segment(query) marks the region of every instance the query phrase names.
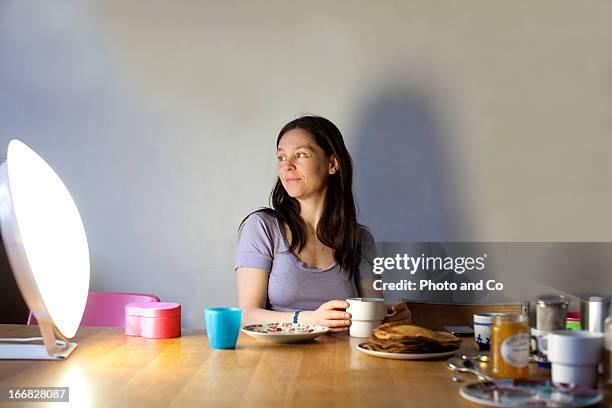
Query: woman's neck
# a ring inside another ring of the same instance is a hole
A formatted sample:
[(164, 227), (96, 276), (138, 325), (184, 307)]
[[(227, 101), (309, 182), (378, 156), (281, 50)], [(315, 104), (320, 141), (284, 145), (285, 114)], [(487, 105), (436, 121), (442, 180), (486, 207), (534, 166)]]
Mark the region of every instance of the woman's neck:
[(312, 232), (315, 232), (319, 220), (322, 214), (324, 207), (325, 190), (320, 195), (314, 196), (309, 197), (304, 199), (297, 199), (300, 204), (300, 215), (304, 221), (308, 230)]

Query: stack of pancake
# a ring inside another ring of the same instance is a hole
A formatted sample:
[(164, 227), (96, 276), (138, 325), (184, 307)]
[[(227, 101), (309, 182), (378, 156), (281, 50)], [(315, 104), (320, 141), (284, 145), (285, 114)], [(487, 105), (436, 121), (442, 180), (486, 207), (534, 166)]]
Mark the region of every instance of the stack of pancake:
[(366, 342), (361, 345), (364, 348), (369, 350), (396, 353), (432, 353), (456, 350), (461, 346), (461, 339), (449, 333), (432, 331), (421, 326), (400, 324), (396, 322), (389, 322), (378, 327), (373, 331), (373, 335)]

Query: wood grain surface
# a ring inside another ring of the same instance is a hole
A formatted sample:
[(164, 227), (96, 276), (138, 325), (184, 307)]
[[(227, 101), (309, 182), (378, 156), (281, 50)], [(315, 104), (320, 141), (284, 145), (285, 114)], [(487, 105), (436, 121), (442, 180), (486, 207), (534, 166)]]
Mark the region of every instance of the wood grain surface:
[[(362, 340), (342, 335), (325, 335), (311, 343), (288, 345), (265, 343), (241, 334), (236, 350), (210, 350), (208, 340), (203, 331), (183, 329), (182, 338), (159, 340), (123, 336), (123, 329), (82, 327), (74, 340), (80, 345), (66, 361), (0, 361), (0, 388), (24, 386), (70, 386), (70, 403), (31, 403), (32, 407), (54, 406), (95, 407), (291, 407), (472, 407), (479, 406), (463, 399), (458, 393), (460, 386), (474, 379), (467, 373), (464, 383), (450, 382), (451, 374), (446, 367), (446, 360), (412, 361), (388, 360), (364, 355), (355, 348)], [(0, 325), (0, 337), (37, 336), (37, 326)], [(469, 349), (476, 345), (468, 339), (462, 347)], [(609, 389), (604, 407), (611, 406)], [(4, 403), (8, 407), (23, 406), (13, 403)]]

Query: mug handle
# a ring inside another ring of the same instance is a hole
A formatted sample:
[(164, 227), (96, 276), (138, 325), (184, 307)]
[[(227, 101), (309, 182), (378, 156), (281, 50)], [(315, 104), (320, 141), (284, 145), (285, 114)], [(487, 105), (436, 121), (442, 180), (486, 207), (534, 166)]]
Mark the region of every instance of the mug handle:
[(395, 311), (393, 311), (390, 313), (387, 312), (386, 315), (386, 317), (391, 317), (393, 316), (398, 312), (394, 310)]
[(530, 353), (537, 356), (538, 357), (543, 357), (542, 351), (538, 350), (538, 339), (535, 335), (530, 335)]
[(537, 339), (534, 335), (530, 335), (530, 353), (533, 354), (537, 354)]

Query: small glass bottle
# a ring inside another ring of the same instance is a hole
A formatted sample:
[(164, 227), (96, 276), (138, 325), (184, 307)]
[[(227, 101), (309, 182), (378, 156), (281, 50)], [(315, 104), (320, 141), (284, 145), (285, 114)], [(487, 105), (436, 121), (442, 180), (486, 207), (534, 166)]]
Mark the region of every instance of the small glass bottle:
[(607, 318), (604, 321), (604, 334), (605, 338), (604, 351), (604, 380), (608, 385), (612, 385), (612, 302), (609, 307), (608, 314)]
[(492, 372), (494, 377), (499, 378), (508, 378), (515, 379), (528, 378), (529, 370), (528, 362), (530, 350), (530, 331), (527, 315), (507, 314), (509, 315), (496, 316), (493, 321), (491, 344)]
[(537, 301), (536, 318), (536, 329), (545, 331), (564, 330), (566, 326), (567, 311), (568, 309), (569, 301), (564, 295), (548, 295), (540, 297)]

